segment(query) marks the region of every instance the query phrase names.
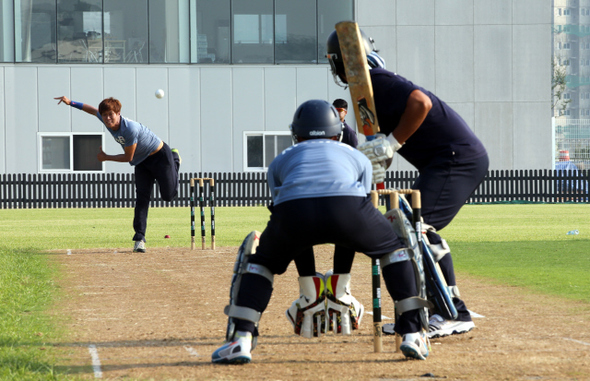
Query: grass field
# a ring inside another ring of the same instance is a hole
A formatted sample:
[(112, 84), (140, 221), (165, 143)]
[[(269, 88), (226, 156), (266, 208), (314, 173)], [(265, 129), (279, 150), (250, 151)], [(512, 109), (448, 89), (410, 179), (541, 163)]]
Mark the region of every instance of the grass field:
[[(61, 294), (53, 283), (60, 275), (60, 270), (43, 251), (91, 248), (131, 248), (133, 209), (50, 209), (0, 210), (0, 380), (45, 380), (70, 378), (56, 373), (51, 347), (45, 345), (67, 335), (60, 327), (60, 321), (44, 313)], [(590, 254), (588, 250), (590, 239), (590, 205), (553, 204), (549, 205), (469, 205), (464, 207), (452, 224), (441, 232), (451, 246), (456, 269), (459, 273), (464, 272), (504, 284), (527, 287), (534, 292), (584, 301), (590, 305)], [(188, 208), (152, 208), (150, 212), (147, 247), (190, 247), (190, 213)], [(245, 208), (217, 208), (217, 246), (238, 246), (249, 231), (264, 229), (269, 213), (265, 207)], [(580, 235), (566, 235), (566, 231), (578, 229)], [(197, 241), (199, 245), (200, 240), (197, 221)]]

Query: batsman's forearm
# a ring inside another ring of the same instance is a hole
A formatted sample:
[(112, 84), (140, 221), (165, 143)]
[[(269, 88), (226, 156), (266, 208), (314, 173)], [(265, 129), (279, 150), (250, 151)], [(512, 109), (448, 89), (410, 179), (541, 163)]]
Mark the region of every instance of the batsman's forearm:
[(111, 155), (105, 154), (105, 155), (102, 161), (106, 161), (123, 162), (130, 162), (131, 160), (130, 158), (129, 160), (125, 154)]

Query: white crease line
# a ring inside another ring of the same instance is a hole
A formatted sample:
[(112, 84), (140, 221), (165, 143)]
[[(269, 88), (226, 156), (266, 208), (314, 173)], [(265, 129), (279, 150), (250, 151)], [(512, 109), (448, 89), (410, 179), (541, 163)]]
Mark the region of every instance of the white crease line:
[(468, 310), (471, 316), (471, 317), (476, 318), (485, 318), (485, 316), (478, 314), (470, 310)]
[[(386, 319), (391, 320), (393, 319), (384, 315), (382, 315), (382, 319)], [(366, 313), (370, 315), (373, 315), (373, 312), (367, 311)]]
[(196, 350), (189, 346), (184, 346), (184, 347), (191, 356), (199, 356), (199, 355)]
[(590, 343), (588, 343), (581, 341), (569, 338), (562, 338), (565, 340), (571, 341), (577, 343), (585, 345), (590, 346)]
[(94, 373), (95, 378), (102, 378), (101, 364), (100, 361), (96, 345), (91, 344), (90, 346), (89, 344), (89, 352), (91, 356), (92, 360), (92, 365)]

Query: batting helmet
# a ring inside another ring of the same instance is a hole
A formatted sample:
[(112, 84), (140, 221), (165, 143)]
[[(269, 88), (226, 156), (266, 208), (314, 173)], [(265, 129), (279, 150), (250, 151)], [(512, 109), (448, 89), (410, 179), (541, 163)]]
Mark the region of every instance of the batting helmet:
[(337, 110), (328, 102), (324, 100), (309, 100), (299, 106), (294, 115), (293, 120), (290, 126), (294, 143), (298, 143), (298, 138), (307, 139), (331, 138), (337, 136), (341, 139), (342, 133), (344, 126), (339, 117)]
[[(334, 77), (335, 82), (340, 85), (339, 79), (345, 84), (347, 83), (342, 55), (338, 38), (337, 32), (333, 31), (328, 37), (327, 42), (327, 57), (330, 64), (332, 73)], [(367, 36), (362, 30), (360, 30), (364, 45), (365, 53), (368, 54), (374, 51), (377, 51), (374, 45), (374, 40)]]

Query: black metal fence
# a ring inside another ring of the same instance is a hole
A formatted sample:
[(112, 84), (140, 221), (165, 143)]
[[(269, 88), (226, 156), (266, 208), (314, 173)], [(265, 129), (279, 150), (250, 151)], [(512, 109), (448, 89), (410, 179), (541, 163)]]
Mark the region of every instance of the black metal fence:
[[(135, 198), (134, 174), (0, 174), (0, 209), (27, 208), (94, 208), (133, 207)], [(469, 199), (467, 203), (522, 202), (550, 203), (561, 202), (589, 203), (589, 170), (567, 171), (541, 170), (495, 170), (489, 172), (482, 183)], [(215, 178), (217, 206), (246, 206), (269, 205), (271, 198), (267, 185), (265, 173), (201, 173), (181, 173), (179, 195), (174, 201), (166, 202), (160, 198), (158, 187), (154, 186), (151, 206), (190, 206), (190, 178)], [(385, 182), (386, 188), (410, 188), (418, 174), (414, 171), (389, 172)], [(208, 186), (204, 190), (208, 198)]]

